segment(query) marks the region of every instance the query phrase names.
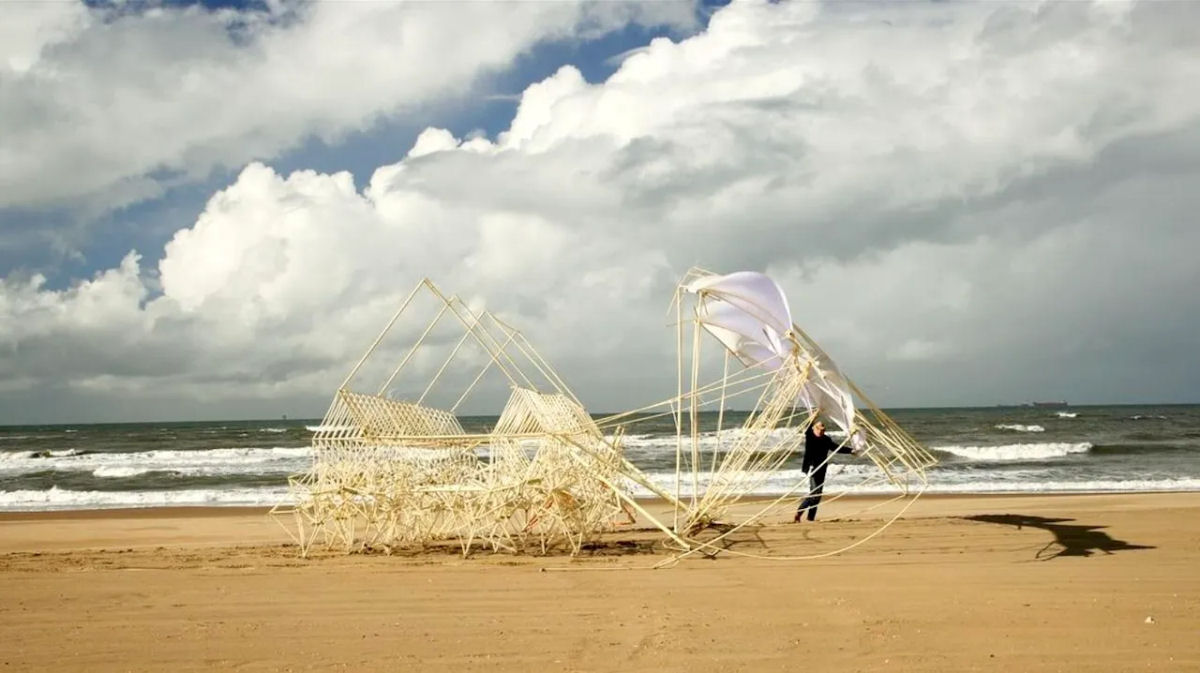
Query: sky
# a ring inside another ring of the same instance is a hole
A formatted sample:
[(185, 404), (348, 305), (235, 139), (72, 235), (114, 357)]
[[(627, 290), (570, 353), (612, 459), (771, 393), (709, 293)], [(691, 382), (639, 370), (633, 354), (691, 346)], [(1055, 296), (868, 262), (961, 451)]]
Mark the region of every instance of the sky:
[[(1200, 4), (1181, 2), (617, 2), (15, 2), (0, 2), (0, 424), (321, 416), (338, 385), (417, 281), (423, 277), (518, 326), (593, 411), (632, 409), (675, 393), (675, 333), (666, 307), (687, 269), (766, 271), (786, 290), (796, 322), (881, 406), (968, 406), (1064, 399), (1076, 403), (1200, 402), (1200, 262), (1200, 91)], [(498, 413), (501, 401), (483, 398), (468, 412)]]

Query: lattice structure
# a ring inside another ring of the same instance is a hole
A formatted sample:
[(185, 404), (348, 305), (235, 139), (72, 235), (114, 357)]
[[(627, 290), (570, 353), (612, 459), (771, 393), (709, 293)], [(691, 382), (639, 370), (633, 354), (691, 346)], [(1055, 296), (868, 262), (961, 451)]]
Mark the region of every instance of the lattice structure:
[[(316, 544), (347, 550), (427, 545), (438, 540), (455, 540), (465, 554), (478, 547), (511, 552), (578, 551), (620, 521), (633, 522), (635, 512), (666, 535), (672, 562), (692, 554), (736, 553), (722, 540), (789, 504), (809, 485), (806, 477), (795, 478), (785, 493), (759, 503), (733, 520), (733, 508), (777, 476), (803, 450), (804, 430), (820, 416), (838, 426), (843, 442), (873, 466), (850, 486), (889, 485), (906, 508), (926, 487), (925, 471), (936, 460), (844, 377), (826, 353), (792, 321), (786, 298), (775, 283), (762, 274), (746, 272), (721, 276), (694, 269), (682, 281), (675, 296), (678, 330), (678, 395), (649, 407), (595, 421), (525, 337), (486, 310), (471, 308), (457, 297), (446, 297), (428, 279), (419, 283), (338, 390), (312, 441), (314, 460), (309, 471), (290, 480), (292, 503), (276, 508), (305, 554)], [(626, 428), (659, 415), (673, 415), (677, 429), (674, 489), (655, 483), (622, 456), (621, 439)], [(475, 396), (507, 400), (494, 427), (469, 427), (457, 411)], [(648, 511), (629, 493), (634, 484), (666, 503), (673, 515), (670, 523)], [(753, 409), (738, 427), (725, 427), (725, 408), (743, 403)], [(373, 391), (363, 367), (399, 362)], [(717, 409), (716, 427), (703, 430), (698, 415), (708, 406)], [(428, 299), (431, 318), (413, 317), (416, 297)], [(840, 549), (813, 555), (824, 556), (864, 542), (878, 531)], [(397, 335), (403, 348), (388, 347), (387, 340)], [(721, 375), (709, 373), (719, 363)]]
[(472, 537), (486, 538), (498, 547), (510, 550), (534, 549), (543, 552), (560, 544), (575, 552), (625, 514), (619, 488), (619, 475), (625, 468), (617, 443), (606, 440), (595, 423), (577, 402), (560, 393), (545, 393), (515, 388), (492, 433), (492, 463), (484, 475), (487, 482), (481, 510), (474, 513)]
[[(937, 459), (886, 415), (842, 373), (817, 343), (793, 322), (784, 292), (764, 274), (744, 272), (722, 276), (695, 268), (686, 275), (676, 292), (679, 394), (674, 399), (599, 421), (602, 427), (635, 423), (657, 407), (675, 416), (678, 431), (674, 490), (663, 497), (675, 504), (672, 542), (679, 552), (674, 560), (698, 552), (712, 555), (731, 551), (721, 543), (736, 531), (792, 506), (797, 496), (807, 494), (809, 479), (796, 477), (783, 494), (760, 501), (735, 520), (731, 514), (733, 506), (762, 491), (762, 486), (804, 451), (805, 430), (820, 417), (837, 426), (842, 446), (852, 446), (859, 458), (868, 460), (873, 469), (858, 469), (851, 484), (843, 480), (840, 491), (825, 497), (823, 505), (840, 499), (857, 490), (885, 488), (894, 495), (888, 499), (862, 500), (862, 511), (897, 502), (898, 511), (881, 525), (880, 531), (906, 510), (927, 486), (926, 471)], [(748, 403), (752, 410), (739, 427), (726, 427), (725, 408)], [(718, 409), (715, 428), (702, 429), (699, 414), (704, 408)], [(715, 343), (719, 357), (710, 357)], [(847, 546), (857, 545), (874, 533)], [(711, 373), (718, 363), (720, 374)]]
[[(630, 499), (619, 475), (637, 471), (622, 458), (618, 439), (606, 438), (575, 397), (522, 335), (485, 310), (473, 310), (457, 297), (446, 297), (427, 279), (418, 285), (338, 390), (312, 441), (314, 460), (310, 470), (289, 480), (293, 502), (275, 509), (305, 554), (315, 545), (352, 550), (429, 544), (438, 540), (457, 540), (464, 554), (477, 546), (513, 552), (563, 549), (576, 554), (584, 544), (628, 516)], [(489, 375), (510, 391), (496, 427), (467, 431), (455, 412), (477, 391), (487, 390)], [(417, 297), (426, 299), (433, 315), (404, 350), (389, 349), (383, 344), (398, 328), (400, 341), (409, 342), (400, 317), (411, 317)], [(363, 392), (364, 366), (396, 356), (400, 361), (375, 392)], [(440, 383), (458, 397), (445, 409), (430, 404)], [(392, 399), (399, 391), (413, 391), (409, 399)]]

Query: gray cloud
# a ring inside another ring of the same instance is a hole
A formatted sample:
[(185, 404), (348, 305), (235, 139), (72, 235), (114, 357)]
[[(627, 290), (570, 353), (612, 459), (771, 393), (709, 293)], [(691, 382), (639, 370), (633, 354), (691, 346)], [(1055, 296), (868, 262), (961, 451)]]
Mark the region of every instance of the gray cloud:
[[(0, 391), (0, 418), (58, 418), (154, 415), (272, 415), (284, 403), (318, 415), (334, 386), (415, 281), (425, 275), (522, 327), (596, 411), (635, 407), (674, 392), (674, 336), (666, 310), (675, 281), (693, 263), (718, 271), (762, 268), (781, 280), (797, 318), (879, 402), (892, 405), (987, 404), (1064, 397), (1076, 402), (1192, 401), (1200, 392), (1191, 346), (1200, 323), (1196, 230), (1200, 97), (1193, 92), (1200, 61), (1197, 39), (1177, 27), (1197, 11), (1184, 3), (837, 5), (739, 3), (716, 13), (707, 32), (679, 43), (660, 40), (629, 56), (608, 82), (587, 83), (570, 67), (525, 91), (511, 128), (497, 137), (460, 140), (429, 130), (411, 155), (379, 170), (361, 191), (344, 175), (301, 172), (286, 177), (253, 163), (167, 246), (156, 268), (134, 261), (59, 293), (13, 278), (0, 288), (0, 369), (10, 383)], [(32, 408), (28, 400), (61, 400), (59, 405)]]

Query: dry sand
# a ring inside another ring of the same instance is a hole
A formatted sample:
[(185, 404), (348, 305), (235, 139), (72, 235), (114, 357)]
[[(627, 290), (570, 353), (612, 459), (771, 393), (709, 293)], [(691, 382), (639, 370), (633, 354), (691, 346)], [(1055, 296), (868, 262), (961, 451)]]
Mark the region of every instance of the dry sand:
[[(322, 554), (308, 560), (297, 558), (281, 528), (260, 510), (181, 509), (0, 515), (0, 671), (348, 670), (353, 671), (1003, 671), (1200, 671), (1200, 493), (1132, 495), (951, 497), (923, 499), (884, 534), (843, 555), (813, 561), (785, 562), (729, 557), (687, 560), (669, 570), (654, 570), (653, 534), (625, 530), (585, 559), (479, 556), (466, 560), (445, 552), (395, 556)], [(877, 527), (879, 522), (852, 516), (844, 520), (768, 526), (759, 532), (769, 554), (798, 553), (844, 543)], [(743, 538), (734, 549), (763, 553), (760, 541)]]

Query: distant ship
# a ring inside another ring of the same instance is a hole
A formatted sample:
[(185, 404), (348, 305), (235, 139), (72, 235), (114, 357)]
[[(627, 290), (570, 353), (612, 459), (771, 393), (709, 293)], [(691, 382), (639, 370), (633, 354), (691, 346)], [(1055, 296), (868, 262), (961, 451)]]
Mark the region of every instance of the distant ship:
[(1035, 401), (1030, 405), (1034, 407), (1047, 408), (1056, 408), (1067, 407), (1068, 403), (1065, 401)]

